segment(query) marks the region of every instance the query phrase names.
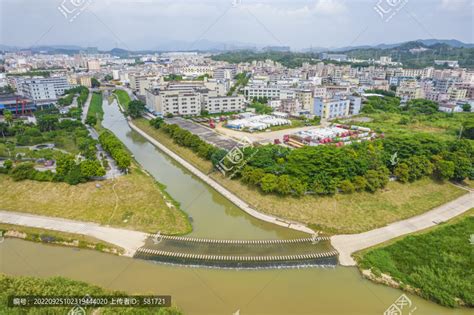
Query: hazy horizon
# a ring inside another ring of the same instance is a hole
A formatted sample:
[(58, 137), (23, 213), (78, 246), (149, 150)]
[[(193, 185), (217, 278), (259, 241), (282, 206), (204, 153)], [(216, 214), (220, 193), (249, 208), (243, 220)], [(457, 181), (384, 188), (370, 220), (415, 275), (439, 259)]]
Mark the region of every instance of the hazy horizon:
[[(2, 18), (0, 25), (0, 44), (21, 47), (49, 45), (75, 45), (85, 47), (97, 47), (103, 51), (117, 47), (130, 50), (168, 50), (176, 49), (187, 50), (196, 49), (204, 41), (214, 43), (243, 46), (290, 46), (293, 51), (313, 47), (336, 48), (352, 46), (391, 44), (420, 39), (454, 39), (467, 43), (473, 43), (473, 3), (468, 0), (360, 0), (353, 1), (335, 0), (273, 0), (252, 1), (248, 0), (206, 0), (200, 1), (182, 0), (43, 0), (0, 0), (0, 14)], [(58, 10), (61, 6), (67, 8), (80, 8), (81, 12), (71, 20)], [(376, 7), (394, 9), (390, 19), (377, 12)], [(391, 8), (389, 3), (398, 5)]]

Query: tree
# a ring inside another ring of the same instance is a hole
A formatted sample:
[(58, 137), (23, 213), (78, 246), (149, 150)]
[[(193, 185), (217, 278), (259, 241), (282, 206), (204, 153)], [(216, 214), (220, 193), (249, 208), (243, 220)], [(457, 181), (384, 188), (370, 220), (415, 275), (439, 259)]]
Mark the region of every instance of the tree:
[(453, 177), (454, 175), (455, 170), (455, 166), (454, 162), (450, 161), (447, 161), (440, 158), (434, 160), (434, 171), (433, 173), (436, 178), (440, 180), (449, 179)]
[(382, 168), (378, 170), (369, 170), (364, 176), (364, 177), (367, 181), (366, 190), (370, 192), (375, 192), (377, 189), (385, 187), (389, 180), (389, 173), (388, 169), (384, 168)]
[(13, 164), (12, 160), (6, 160), (5, 162), (4, 160), (3, 167), (7, 170), (8, 170), (12, 169), (13, 165)]
[(91, 78), (91, 84), (92, 88), (97, 88), (101, 86), (100, 82), (95, 78)]
[(364, 177), (360, 176), (356, 176), (353, 181), (354, 187), (356, 191), (362, 191), (366, 189), (367, 184), (368, 184), (366, 179)]
[(410, 177), (410, 170), (407, 164), (405, 163), (399, 163), (394, 170), (394, 174), (400, 182), (405, 183), (409, 181)]
[(215, 168), (227, 154), (227, 151), (223, 149), (219, 149), (212, 154), (211, 159), (212, 164), (213, 164)]
[(3, 112), (4, 117), (6, 122), (11, 126), (11, 125), (13, 121), (13, 115), (11, 111), (6, 109)]
[(159, 117), (153, 119), (152, 118), (149, 122), (150, 125), (157, 129), (160, 129), (161, 127), (164, 123), (164, 119)]
[(260, 184), (261, 186), (262, 191), (263, 191), (266, 193), (270, 193), (276, 191), (276, 190), (278, 186), (278, 178), (276, 175), (272, 174), (266, 174), (262, 179)]
[(171, 113), (168, 113), (164, 116), (167, 118), (172, 118), (175, 116)]
[(105, 81), (107, 82), (113, 80), (113, 78), (110, 74), (106, 74), (108, 75), (105, 75), (104, 80)]
[(339, 187), (343, 193), (347, 194), (351, 194), (351, 193), (355, 192), (355, 187), (353, 183), (349, 180), (344, 180), (340, 182)]
[(61, 176), (65, 177), (72, 169), (75, 165), (75, 163), (74, 158), (70, 155), (63, 155), (57, 159), (56, 162), (56, 173)]
[(142, 116), (146, 109), (145, 105), (146, 104), (141, 101), (137, 100), (133, 100), (135, 101), (131, 101), (128, 105), (127, 113), (130, 117), (134, 118), (138, 118)]
[(85, 182), (85, 178), (82, 174), (80, 165), (74, 164), (64, 178), (64, 179), (68, 184), (72, 185), (76, 185), (82, 182)]
[(98, 160), (86, 160), (82, 162), (81, 161), (80, 166), (82, 176), (87, 178), (104, 176), (105, 175), (105, 171)]
[(291, 179), (289, 175), (281, 175), (283, 176), (279, 176), (278, 179), (276, 190), (279, 194), (283, 195), (287, 195), (291, 193), (292, 191), (292, 184)]
[(9, 128), (8, 129), (8, 124), (3, 122), (0, 122), (0, 133), (1, 133), (3, 138), (5, 138), (6, 134), (8, 134)]
[(306, 192), (306, 184), (305, 184), (300, 180), (297, 178), (291, 177), (290, 183), (292, 190), (292, 194), (297, 197), (303, 196)]
[(462, 108), (464, 112), (471, 112), (471, 105), (468, 103), (466, 103), (462, 105)]
[(30, 179), (33, 177), (36, 170), (34, 168), (34, 164), (30, 162), (25, 162), (27, 163), (21, 163), (16, 166), (11, 172), (11, 177), (12, 177), (14, 181), (19, 181), (23, 180)]
[(93, 126), (97, 124), (97, 118), (94, 116), (87, 116), (85, 123), (88, 125)]
[(317, 194), (324, 195), (334, 195), (337, 191), (338, 184), (337, 183), (335, 179), (330, 177), (323, 174), (319, 174), (315, 179), (315, 180), (312, 187), (313, 187), (313, 191)]
[(42, 132), (47, 131), (51, 131), (55, 129), (56, 129), (59, 119), (58, 115), (46, 114), (38, 117), (37, 118), (37, 123), (39, 128)]
[(474, 121), (469, 121), (471, 122), (468, 122), (463, 126), (462, 137), (467, 139), (474, 140)]

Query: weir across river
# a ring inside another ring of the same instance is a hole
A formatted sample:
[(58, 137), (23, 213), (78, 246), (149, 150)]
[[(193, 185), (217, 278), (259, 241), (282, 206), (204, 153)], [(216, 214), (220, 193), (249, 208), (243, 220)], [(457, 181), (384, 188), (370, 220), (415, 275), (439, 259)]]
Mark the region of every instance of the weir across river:
[(153, 260), (159, 262), (187, 265), (193, 265), (228, 268), (287, 267), (301, 266), (336, 265), (338, 253), (332, 248), (328, 237), (318, 237), (282, 240), (228, 240), (206, 239), (160, 235), (149, 235), (145, 245), (137, 250), (135, 257), (140, 259)]

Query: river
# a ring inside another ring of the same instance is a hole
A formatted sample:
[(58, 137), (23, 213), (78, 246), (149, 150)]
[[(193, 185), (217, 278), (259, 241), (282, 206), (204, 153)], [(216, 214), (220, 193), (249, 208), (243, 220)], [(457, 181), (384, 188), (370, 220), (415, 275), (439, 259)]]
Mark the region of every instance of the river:
[[(171, 295), (173, 300), (186, 314), (233, 314), (239, 310), (241, 315), (254, 314), (308, 314), (381, 315), (403, 292), (362, 279), (356, 268), (339, 267), (333, 268), (270, 269), (252, 270), (233, 270), (187, 267), (157, 264), (152, 262), (110, 255), (88, 250), (57, 247), (19, 240), (7, 239), (0, 246), (0, 272), (13, 275), (26, 275), (43, 277), (62, 276), (95, 284), (106, 288), (134, 293)], [(269, 239), (301, 237), (300, 233), (263, 222), (250, 217), (189, 173), (130, 129), (116, 106), (104, 106), (105, 115), (104, 126), (114, 132), (134, 154), (137, 161), (159, 181), (167, 186), (167, 190), (182, 206), (183, 210), (193, 218), (193, 236), (232, 239)], [(416, 310), (419, 315), (472, 314), (468, 309), (447, 309), (407, 293)]]

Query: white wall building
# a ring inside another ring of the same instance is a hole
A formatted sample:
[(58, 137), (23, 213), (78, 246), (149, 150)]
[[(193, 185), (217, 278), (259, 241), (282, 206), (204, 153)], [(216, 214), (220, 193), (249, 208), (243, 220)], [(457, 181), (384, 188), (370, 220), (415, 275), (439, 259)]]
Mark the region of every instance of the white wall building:
[(69, 89), (72, 86), (70, 86), (66, 77), (52, 77), (50, 78), (39, 78), (25, 79), (20, 88), (19, 93), (23, 96), (31, 99), (34, 101), (53, 100), (57, 100), (60, 96), (64, 94), (65, 90)]

